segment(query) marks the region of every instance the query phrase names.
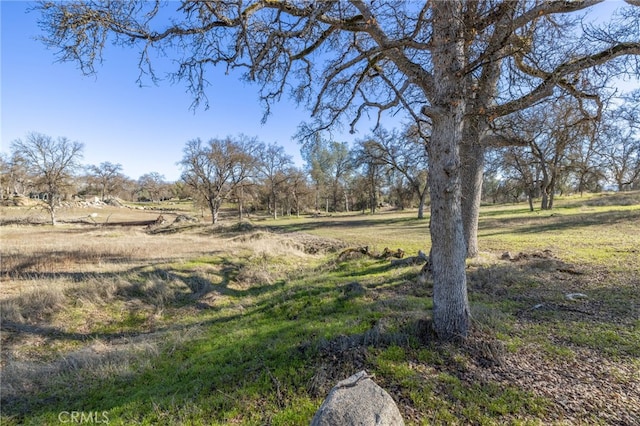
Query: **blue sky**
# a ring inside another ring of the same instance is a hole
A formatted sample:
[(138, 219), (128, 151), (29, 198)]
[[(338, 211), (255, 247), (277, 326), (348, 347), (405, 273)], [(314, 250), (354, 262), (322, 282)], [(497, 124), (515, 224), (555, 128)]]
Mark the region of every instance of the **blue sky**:
[[(281, 144), (300, 166), (299, 146), (292, 139), (300, 122), (310, 119), (305, 110), (286, 100), (276, 105), (266, 124), (261, 125), (262, 109), (258, 97), (258, 88), (240, 81), (237, 75), (225, 75), (223, 68), (208, 76), (213, 85), (209, 90), (210, 109), (190, 110), (192, 98), (183, 84), (172, 85), (166, 81), (157, 86), (148, 81), (144, 88), (135, 84), (138, 76), (136, 51), (110, 48), (105, 52), (103, 65), (97, 68), (97, 75), (85, 77), (74, 63), (57, 63), (53, 52), (34, 39), (39, 33), (37, 12), (27, 13), (29, 2), (0, 0), (1, 32), (1, 138), (0, 149), (7, 154), (11, 142), (33, 131), (55, 137), (62, 136), (85, 144), (83, 164), (98, 164), (105, 161), (122, 164), (124, 173), (135, 180), (144, 173), (159, 172), (171, 181), (179, 178), (180, 171), (176, 163), (182, 156), (182, 149), (187, 141), (198, 137), (205, 139), (242, 134), (258, 137), (263, 142)], [(364, 122), (356, 135), (339, 135), (336, 139), (349, 141), (366, 136), (371, 124)], [(622, 3), (611, 0), (600, 6), (604, 14)], [(397, 125), (395, 121), (382, 124), (389, 128)]]
[[(122, 164), (124, 174), (135, 179), (148, 172), (159, 172), (169, 180), (178, 180), (181, 171), (175, 163), (182, 158), (182, 149), (187, 141), (199, 137), (204, 139), (242, 134), (256, 136), (265, 143), (279, 143), (302, 166), (298, 144), (291, 139), (299, 123), (310, 118), (305, 110), (285, 101), (276, 105), (266, 124), (261, 125), (262, 111), (257, 88), (239, 80), (238, 76), (226, 75), (221, 68), (214, 77), (208, 76), (214, 85), (208, 89), (210, 108), (189, 109), (193, 99), (184, 85), (164, 82), (157, 86), (149, 82), (142, 88), (137, 85), (137, 57), (134, 51), (111, 48), (106, 53), (103, 65), (97, 69), (97, 75), (84, 77), (75, 64), (55, 62), (54, 52), (33, 38), (39, 33), (37, 12), (27, 13), (29, 2), (9, 2), (2, 0), (0, 4), (1, 22), (1, 150), (7, 154), (11, 142), (33, 131), (55, 137), (62, 136), (85, 143), (83, 164), (98, 164), (105, 161)], [(347, 134), (345, 140), (354, 138)]]

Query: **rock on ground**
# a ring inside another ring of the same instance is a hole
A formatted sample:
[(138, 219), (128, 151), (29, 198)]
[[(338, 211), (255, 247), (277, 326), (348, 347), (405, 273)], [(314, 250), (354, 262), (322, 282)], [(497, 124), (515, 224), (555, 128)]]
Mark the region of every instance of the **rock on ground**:
[(374, 382), (365, 371), (361, 371), (344, 380), (339, 382), (329, 393), (327, 397), (316, 413), (311, 422), (311, 426), (400, 426), (404, 426), (404, 422), (395, 403), (389, 394)]

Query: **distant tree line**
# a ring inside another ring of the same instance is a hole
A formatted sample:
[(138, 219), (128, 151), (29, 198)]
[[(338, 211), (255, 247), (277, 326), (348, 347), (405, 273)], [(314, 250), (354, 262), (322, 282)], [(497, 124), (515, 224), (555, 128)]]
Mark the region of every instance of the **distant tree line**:
[[(83, 144), (61, 137), (57, 139), (34, 132), (12, 143), (11, 154), (0, 156), (0, 195), (5, 199), (18, 195), (42, 198), (55, 223), (56, 206), (63, 200), (97, 197), (104, 201), (110, 198), (141, 202), (157, 202), (170, 199), (191, 199), (209, 213), (213, 223), (217, 223), (222, 205), (235, 204), (239, 220), (254, 212), (265, 212), (273, 217), (299, 215), (303, 213), (364, 212), (374, 213), (383, 206), (400, 209), (416, 208), (421, 219), (429, 200), (427, 147), (431, 129), (413, 124), (400, 129), (387, 130), (381, 126), (352, 145), (323, 137), (322, 131), (300, 139), (303, 166), (298, 168), (282, 146), (245, 136), (191, 140), (186, 143), (179, 164), (182, 170), (181, 180), (169, 182), (158, 172), (150, 172), (135, 180), (123, 174), (121, 164), (106, 162), (95, 165), (81, 165)], [(487, 151), (482, 198), (487, 203), (528, 201), (530, 209), (538, 202), (541, 209), (553, 209), (555, 194), (640, 189), (640, 95), (638, 91), (609, 104), (594, 120), (594, 115), (586, 113), (573, 98), (560, 97), (495, 121), (493, 131), (500, 141)]]

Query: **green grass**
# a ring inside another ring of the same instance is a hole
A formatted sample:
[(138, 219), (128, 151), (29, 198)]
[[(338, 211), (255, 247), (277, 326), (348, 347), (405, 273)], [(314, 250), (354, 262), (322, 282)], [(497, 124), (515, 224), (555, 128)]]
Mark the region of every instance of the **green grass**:
[[(1, 300), (4, 319), (16, 324), (7, 338), (11, 351), (3, 347), (3, 385), (3, 389), (2, 424), (60, 424), (58, 416), (63, 411), (95, 412), (108, 417), (110, 424), (307, 425), (330, 388), (338, 381), (364, 368), (395, 398), (407, 424), (560, 424), (571, 417), (577, 423), (620, 423), (622, 418), (640, 418), (633, 389), (640, 381), (640, 334), (638, 281), (640, 236), (637, 230), (640, 206), (616, 195), (614, 200), (598, 196), (557, 200), (557, 210), (531, 213), (521, 205), (484, 206), (480, 220), (481, 258), (468, 261), (469, 293), (474, 321), (474, 332), (463, 346), (436, 343), (430, 330), (431, 282), (417, 283), (419, 267), (391, 268), (388, 261), (362, 257), (338, 263), (336, 253), (305, 255), (291, 231), (347, 241), (350, 246), (368, 245), (374, 250), (403, 248), (410, 256), (427, 249), (428, 221), (415, 219), (412, 212), (292, 219), (264, 220), (253, 231), (213, 235), (205, 229), (153, 236), (170, 244), (178, 238), (194, 238), (187, 246), (202, 245), (197, 255), (136, 260), (114, 272), (108, 268), (78, 277), (51, 265), (58, 275), (39, 277), (53, 288), (33, 299), (27, 291)], [(499, 260), (503, 251), (535, 253), (551, 250), (547, 257), (530, 257), (514, 262)], [(565, 293), (587, 293), (587, 299), (566, 300)], [(584, 411), (568, 409), (575, 398)], [(14, 363), (6, 354), (22, 360)]]

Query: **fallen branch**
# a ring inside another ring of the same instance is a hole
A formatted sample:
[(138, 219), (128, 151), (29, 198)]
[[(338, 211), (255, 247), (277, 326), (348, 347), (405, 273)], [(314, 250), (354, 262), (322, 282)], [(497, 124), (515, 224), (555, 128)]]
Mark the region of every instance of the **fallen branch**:
[(417, 256), (408, 257), (403, 259), (391, 259), (391, 266), (396, 267), (412, 266), (417, 265), (428, 263), (429, 259), (425, 253), (420, 250)]
[(388, 247), (385, 247), (382, 253), (376, 253), (370, 251), (368, 246), (362, 246), (355, 248), (348, 248), (342, 251), (338, 256), (338, 261), (343, 261), (364, 255), (370, 257), (374, 259), (384, 259), (395, 258), (402, 259), (405, 254), (404, 250), (399, 248), (395, 251), (391, 251)]

